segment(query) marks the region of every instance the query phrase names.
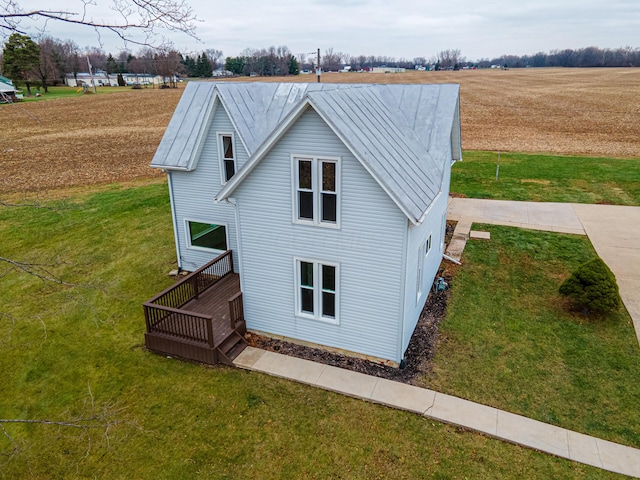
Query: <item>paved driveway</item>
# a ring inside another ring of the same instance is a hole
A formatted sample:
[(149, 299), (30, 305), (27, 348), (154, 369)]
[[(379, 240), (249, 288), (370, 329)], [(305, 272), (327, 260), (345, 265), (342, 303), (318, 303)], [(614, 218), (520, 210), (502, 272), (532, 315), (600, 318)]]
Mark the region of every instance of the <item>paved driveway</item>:
[(600, 205), (572, 204), (573, 208), (580, 220), (587, 234), (598, 254), (607, 264), (615, 274), (620, 290), (621, 297), (634, 322), (637, 336), (640, 342), (640, 207)]
[(464, 217), (471, 218), (474, 222), (515, 226), (533, 229), (587, 235), (599, 256), (604, 260), (616, 276), (622, 299), (633, 320), (638, 339), (640, 343), (640, 207), (557, 203), (504, 201), (458, 198), (452, 198), (449, 205), (448, 218), (458, 220)]

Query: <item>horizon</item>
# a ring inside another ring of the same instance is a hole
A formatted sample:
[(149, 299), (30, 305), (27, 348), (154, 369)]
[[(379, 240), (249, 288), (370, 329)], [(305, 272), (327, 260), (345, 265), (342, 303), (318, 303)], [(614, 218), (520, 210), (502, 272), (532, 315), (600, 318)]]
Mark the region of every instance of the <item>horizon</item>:
[[(617, 0), (542, 0), (533, 5), (513, 5), (507, 0), (490, 0), (480, 5), (470, 0), (454, 0), (444, 5), (434, 1), (399, 0), (390, 6), (379, 0), (312, 0), (302, 4), (293, 0), (275, 0), (267, 5), (255, 0), (246, 0), (239, 4), (219, 4), (214, 6), (202, 0), (190, 0), (190, 6), (198, 19), (195, 32), (200, 41), (180, 32), (164, 32), (177, 51), (186, 54), (212, 49), (221, 50), (225, 57), (237, 57), (246, 49), (267, 49), (272, 46), (287, 46), (293, 55), (306, 54), (314, 57), (318, 47), (323, 52), (329, 49), (352, 56), (392, 57), (396, 60), (433, 57), (443, 50), (456, 49), (470, 62), (500, 58), (506, 55), (522, 56), (568, 49), (596, 48), (614, 50), (637, 43), (637, 33), (640, 29), (640, 3)], [(72, 40), (81, 48), (99, 48), (114, 55), (124, 50), (135, 54), (141, 46), (123, 42), (107, 31), (53, 21), (25, 20), (20, 27), (35, 40), (44, 31), (47, 36), (63, 41)], [(100, 22), (122, 18), (119, 12), (107, 4), (88, 6), (87, 17)], [(83, 3), (79, 0), (63, 0), (58, 8), (72, 12), (82, 10)], [(31, 10), (48, 8), (44, 0), (33, 0)]]

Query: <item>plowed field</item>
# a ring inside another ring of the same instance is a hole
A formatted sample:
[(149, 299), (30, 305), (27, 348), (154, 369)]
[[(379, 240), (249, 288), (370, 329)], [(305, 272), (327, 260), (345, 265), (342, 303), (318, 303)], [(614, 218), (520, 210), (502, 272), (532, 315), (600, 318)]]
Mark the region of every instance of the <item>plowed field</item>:
[[(460, 83), (463, 147), (469, 149), (590, 155), (612, 157), (640, 157), (640, 69), (538, 69), (443, 72), (413, 72), (402, 74), (382, 74), (332, 73), (323, 75), (323, 82), (402, 83)], [(161, 175), (148, 166), (183, 90), (137, 90), (123, 89), (123, 92), (0, 106), (3, 127), (0, 131), (0, 193), (41, 191), (60, 187), (129, 180)], [(316, 81), (315, 75), (303, 75), (274, 81)]]

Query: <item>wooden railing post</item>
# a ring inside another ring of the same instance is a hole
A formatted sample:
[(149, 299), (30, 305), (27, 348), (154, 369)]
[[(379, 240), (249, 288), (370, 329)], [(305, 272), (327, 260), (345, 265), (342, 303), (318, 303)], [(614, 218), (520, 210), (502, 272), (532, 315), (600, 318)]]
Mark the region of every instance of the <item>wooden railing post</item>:
[(198, 284), (198, 274), (194, 274), (192, 278), (192, 283), (194, 294), (193, 298), (197, 299), (199, 297)]
[(209, 345), (212, 349), (215, 348), (215, 345), (213, 333), (213, 322), (211, 318), (208, 318), (206, 324), (207, 322), (207, 337)]
[(145, 320), (147, 331), (147, 332), (151, 332), (151, 321), (149, 317), (150, 311), (149, 313), (149, 309), (147, 306), (143, 305)]
[(240, 322), (244, 320), (243, 304), (242, 299), (242, 292), (238, 292), (232, 297), (228, 301), (229, 305), (230, 317), (230, 327), (235, 330), (237, 327), (238, 322)]

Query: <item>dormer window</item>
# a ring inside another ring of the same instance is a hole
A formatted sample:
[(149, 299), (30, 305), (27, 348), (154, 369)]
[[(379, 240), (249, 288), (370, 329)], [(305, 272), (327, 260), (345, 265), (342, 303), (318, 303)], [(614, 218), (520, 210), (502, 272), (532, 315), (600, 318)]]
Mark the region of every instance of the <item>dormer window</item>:
[(236, 155), (234, 138), (233, 134), (218, 134), (218, 140), (221, 163), (221, 183), (223, 184), (230, 180), (235, 174), (237, 169), (236, 166)]
[(294, 196), (293, 203), (293, 221), (298, 223), (334, 227), (339, 227), (339, 193), (340, 179), (339, 158), (325, 158), (310, 156), (308, 157), (293, 157)]

